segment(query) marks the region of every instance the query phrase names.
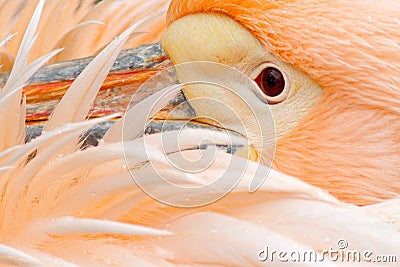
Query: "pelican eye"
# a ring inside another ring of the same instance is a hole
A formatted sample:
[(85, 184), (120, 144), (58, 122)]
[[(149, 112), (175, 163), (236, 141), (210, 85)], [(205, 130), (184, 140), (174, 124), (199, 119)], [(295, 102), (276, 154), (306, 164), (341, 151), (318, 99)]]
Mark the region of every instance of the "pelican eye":
[(258, 76), (255, 81), (263, 93), (265, 97), (269, 104), (276, 104), (283, 101), (286, 97), (287, 85), (286, 87), (285, 77), (282, 72), (278, 69), (274, 67), (266, 67)]

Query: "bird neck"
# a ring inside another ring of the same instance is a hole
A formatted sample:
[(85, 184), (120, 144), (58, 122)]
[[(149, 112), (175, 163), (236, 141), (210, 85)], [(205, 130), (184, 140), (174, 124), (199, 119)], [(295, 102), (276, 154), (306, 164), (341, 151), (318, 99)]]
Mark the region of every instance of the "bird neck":
[(281, 139), (277, 144), (276, 154), (274, 160), (274, 167), (282, 172), (299, 178), (314, 185), (328, 190), (331, 194), (344, 201), (358, 205), (363, 205), (375, 203), (397, 196), (400, 192), (400, 114), (396, 114), (390, 107), (386, 108), (382, 105), (368, 104), (364, 101), (358, 101), (336, 92), (336, 94), (325, 94), (305, 119), (292, 131)]

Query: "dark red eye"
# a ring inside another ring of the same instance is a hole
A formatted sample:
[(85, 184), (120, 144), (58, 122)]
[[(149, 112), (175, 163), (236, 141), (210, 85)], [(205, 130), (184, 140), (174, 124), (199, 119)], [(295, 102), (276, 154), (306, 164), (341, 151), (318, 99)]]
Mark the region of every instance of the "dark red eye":
[(273, 67), (266, 67), (260, 74), (256, 79), (255, 81), (266, 96), (273, 97), (279, 96), (284, 90), (285, 88), (285, 80), (283, 74), (277, 69)]

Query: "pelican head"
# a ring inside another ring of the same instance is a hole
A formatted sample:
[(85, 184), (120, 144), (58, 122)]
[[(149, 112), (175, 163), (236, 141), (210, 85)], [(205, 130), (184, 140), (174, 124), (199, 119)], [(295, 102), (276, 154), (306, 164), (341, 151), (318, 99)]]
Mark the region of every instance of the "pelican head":
[[(394, 13), (400, 11), (400, 4), (394, 2), (378, 8), (369, 1), (353, 2), (344, 4), (340, 1), (327, 2), (307, 0), (307, 5), (300, 1), (172, 1), (167, 18), (168, 27), (162, 42), (163, 48), (176, 65), (192, 62), (212, 62), (236, 69), (251, 80), (251, 84), (233, 88), (231, 93), (214, 86), (198, 86), (188, 85), (182, 90), (198, 117), (212, 118), (210, 125), (215, 121), (224, 122), (226, 127), (245, 135), (263, 157), (271, 135), (258, 133), (268, 132), (269, 123), (260, 123), (261, 130), (250, 120), (253, 115), (260, 117), (271, 112), (275, 128), (276, 150), (273, 166), (279, 170), (326, 189), (338, 198), (359, 205), (369, 204), (396, 196), (400, 191), (400, 183), (394, 183), (400, 173), (399, 164), (400, 155), (399, 90), (400, 82), (394, 75), (399, 69), (399, 26)], [(191, 79), (188, 71), (177, 68), (179, 79), (183, 82)], [(243, 102), (251, 108), (252, 112), (247, 111)], [(233, 112), (225, 112), (227, 105)], [(236, 120), (230, 114), (239, 114)], [(240, 96), (240, 102), (235, 94)]]

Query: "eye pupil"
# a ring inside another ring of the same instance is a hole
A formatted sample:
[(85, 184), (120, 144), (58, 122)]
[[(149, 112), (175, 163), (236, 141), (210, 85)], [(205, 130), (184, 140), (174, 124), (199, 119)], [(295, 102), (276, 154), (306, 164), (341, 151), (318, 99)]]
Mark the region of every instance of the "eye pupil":
[(278, 96), (284, 91), (285, 87), (285, 80), (283, 74), (277, 69), (273, 67), (266, 67), (268, 68), (264, 69), (256, 79), (256, 81), (258, 85), (265, 95), (269, 96), (270, 97), (274, 97)]
[(276, 86), (276, 83), (277, 81), (273, 74), (270, 73), (267, 78), (267, 85), (268, 87), (272, 87)]

